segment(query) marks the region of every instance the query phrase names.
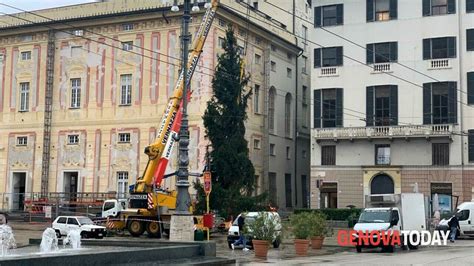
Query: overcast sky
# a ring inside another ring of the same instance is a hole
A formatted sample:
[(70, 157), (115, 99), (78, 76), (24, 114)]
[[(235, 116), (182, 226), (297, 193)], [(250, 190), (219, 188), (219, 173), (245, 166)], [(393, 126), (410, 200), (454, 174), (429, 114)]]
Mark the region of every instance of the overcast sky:
[(0, 12), (9, 13), (17, 13), (22, 11), (17, 10), (1, 5), (1, 4), (5, 4), (13, 6), (21, 9), (28, 10), (35, 10), (48, 8), (61, 6), (72, 5), (82, 3), (90, 2), (94, 2), (94, 0), (0, 0), (0, 8)]

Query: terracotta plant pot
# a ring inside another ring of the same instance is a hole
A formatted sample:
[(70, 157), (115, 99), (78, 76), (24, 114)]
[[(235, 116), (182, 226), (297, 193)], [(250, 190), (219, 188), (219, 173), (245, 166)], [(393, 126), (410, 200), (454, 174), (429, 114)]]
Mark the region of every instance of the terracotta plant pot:
[(295, 250), (297, 255), (301, 255), (303, 256), (307, 255), (307, 253), (309, 246), (310, 240), (304, 239), (296, 239), (294, 240)]
[(312, 249), (321, 249), (323, 244), (324, 238), (324, 236), (319, 236), (317, 237), (312, 237), (311, 239), (311, 243)]
[(267, 241), (261, 240), (254, 240), (256, 239), (252, 240), (252, 241), (256, 257), (265, 258), (267, 258), (268, 248), (269, 250), (269, 244)]

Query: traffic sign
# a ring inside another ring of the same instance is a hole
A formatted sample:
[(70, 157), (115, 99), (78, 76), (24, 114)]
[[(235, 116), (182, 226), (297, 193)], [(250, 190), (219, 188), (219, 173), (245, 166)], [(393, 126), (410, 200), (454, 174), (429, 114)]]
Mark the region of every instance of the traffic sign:
[(204, 190), (207, 195), (210, 194), (210, 193), (212, 189), (211, 172), (207, 171), (205, 171), (203, 175), (204, 179)]

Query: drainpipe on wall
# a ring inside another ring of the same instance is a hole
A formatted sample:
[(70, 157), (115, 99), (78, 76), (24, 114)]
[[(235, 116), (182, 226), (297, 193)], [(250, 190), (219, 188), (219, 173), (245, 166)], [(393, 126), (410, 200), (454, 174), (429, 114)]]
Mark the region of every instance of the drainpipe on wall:
[[(461, 12), (462, 12), (460, 3), (458, 1), (457, 5), (458, 27), (458, 36), (457, 48), (459, 52), (458, 69), (459, 67), (459, 99), (460, 103), (459, 121), (459, 125), (461, 133), (460, 135), (461, 143), (461, 187), (464, 189), (464, 140), (463, 107), (463, 93), (462, 87), (463, 89), (462, 56), (461, 57), (462, 49), (462, 43), (461, 39), (462, 35), (462, 19)], [(465, 196), (463, 191), (462, 190), (463, 196)]]
[[(296, 68), (295, 75), (295, 117), (294, 122), (295, 120), (294, 133), (294, 170), (295, 200), (295, 209), (297, 206), (298, 202), (298, 198), (297, 173), (297, 149), (298, 151), (297, 146), (298, 124), (298, 103), (297, 105), (298, 99), (298, 77), (299, 77), (298, 73), (299, 69), (298, 62), (298, 58), (301, 54), (300, 52), (295, 58), (295, 64)], [(293, 0), (293, 5), (292, 22), (293, 26), (292, 28), (292, 32), (295, 37), (296, 44), (298, 47), (298, 39), (296, 36), (296, 31), (295, 29), (296, 21), (295, 13), (296, 9), (296, 5), (295, 0)]]

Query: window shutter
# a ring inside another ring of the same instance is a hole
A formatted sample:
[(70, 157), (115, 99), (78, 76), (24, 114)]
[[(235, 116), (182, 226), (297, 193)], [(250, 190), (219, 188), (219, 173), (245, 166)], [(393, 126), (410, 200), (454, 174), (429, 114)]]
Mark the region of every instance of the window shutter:
[(468, 72), (467, 75), (467, 103), (470, 104), (474, 104), (474, 72)]
[(374, 44), (367, 44), (366, 53), (366, 60), (367, 64), (373, 64), (374, 62)]
[(447, 43), (448, 53), (448, 58), (456, 58), (456, 37), (448, 37), (447, 39), (448, 45)]
[(341, 66), (343, 65), (343, 48), (342, 46), (340, 47), (336, 47), (336, 65)]
[(342, 25), (343, 23), (343, 4), (338, 4), (336, 8), (337, 8), (337, 25)]
[(343, 89), (341, 88), (337, 88), (336, 91), (336, 127), (342, 127), (343, 125)]
[(457, 123), (457, 91), (456, 87), (457, 83), (455, 82), (448, 82), (448, 119), (449, 123)]
[(374, 20), (374, 0), (367, 0), (366, 3), (366, 18), (367, 22), (375, 21)]
[(466, 47), (467, 51), (474, 51), (474, 29), (467, 29), (466, 32)]
[(430, 124), (432, 123), (431, 114), (431, 83), (424, 83), (423, 86), (423, 124)]
[(397, 62), (398, 58), (398, 43), (396, 42), (390, 42), (390, 61), (393, 62)]
[(390, 19), (397, 19), (398, 13), (398, 7), (397, 0), (390, 0)]
[(398, 86), (396, 85), (391, 85), (390, 92), (390, 125), (398, 125)]
[(423, 0), (423, 12), (422, 10), (423, 16), (430, 16), (431, 14), (431, 1), (429, 0)]
[(366, 88), (366, 126), (373, 126), (374, 124), (374, 87), (372, 86), (370, 86)]
[(448, 14), (455, 14), (456, 12), (456, 5), (455, 0), (448, 0), (448, 5), (447, 10)]
[(468, 161), (470, 162), (474, 162), (474, 129), (472, 130), (468, 130)]
[(321, 104), (322, 99), (321, 94), (321, 90), (314, 90), (314, 128), (321, 128)]
[(314, 68), (318, 68), (321, 67), (321, 53), (322, 49), (321, 48), (318, 48), (314, 49)]
[(314, 14), (315, 19), (315, 23), (314, 23), (316, 27), (320, 27), (321, 26), (322, 16), (322, 10), (320, 6), (316, 7), (315, 8), (315, 16)]
[(431, 59), (431, 39), (423, 39), (423, 60), (426, 60)]

